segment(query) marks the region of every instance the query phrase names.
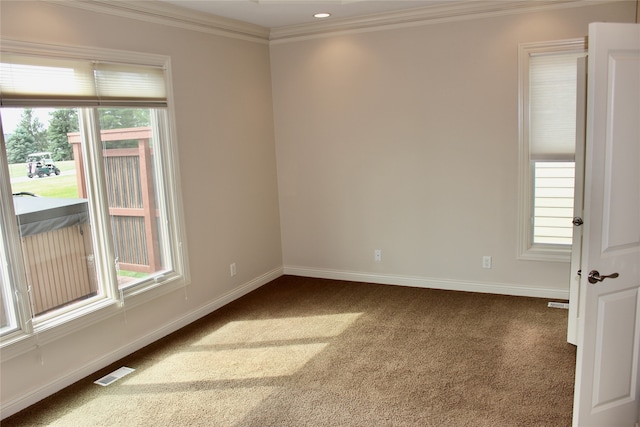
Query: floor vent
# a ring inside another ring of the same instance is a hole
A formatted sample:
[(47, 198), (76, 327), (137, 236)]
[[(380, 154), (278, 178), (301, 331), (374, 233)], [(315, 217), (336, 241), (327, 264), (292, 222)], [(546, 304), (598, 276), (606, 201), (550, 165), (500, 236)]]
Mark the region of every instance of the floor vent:
[(548, 305), (549, 308), (556, 308), (565, 309), (569, 309), (569, 305), (568, 303), (554, 302), (549, 302)]
[(103, 386), (107, 386), (134, 371), (135, 369), (130, 368), (126, 367), (122, 367), (101, 378), (93, 383)]

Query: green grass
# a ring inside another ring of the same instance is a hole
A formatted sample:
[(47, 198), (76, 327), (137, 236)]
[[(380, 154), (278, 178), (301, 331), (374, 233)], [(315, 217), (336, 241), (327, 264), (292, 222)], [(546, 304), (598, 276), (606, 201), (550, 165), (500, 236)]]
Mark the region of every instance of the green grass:
[[(10, 175), (12, 179), (12, 192), (30, 192), (43, 197), (68, 198), (78, 198), (77, 180), (75, 175), (53, 175), (40, 178), (36, 177), (18, 182), (13, 181), (18, 178), (26, 178), (26, 164), (9, 164)], [(67, 161), (63, 162), (56, 162), (56, 166), (63, 172), (67, 171), (74, 170), (75, 166), (74, 161)]]
[[(15, 164), (9, 164), (9, 169), (11, 179), (26, 176), (27, 170), (26, 163), (17, 163)], [(75, 169), (75, 161), (71, 160), (69, 161), (65, 161), (55, 162), (55, 165), (62, 171), (69, 171)]]
[(30, 192), (42, 197), (69, 198), (78, 198), (78, 192), (77, 183), (75, 175), (65, 176), (52, 176), (48, 177), (38, 178), (37, 177), (25, 182), (12, 183), (12, 190), (14, 193), (21, 192)]
[(135, 278), (144, 278), (149, 276), (149, 274), (148, 273), (136, 272), (124, 270), (119, 270), (118, 273), (119, 276), (125, 276)]

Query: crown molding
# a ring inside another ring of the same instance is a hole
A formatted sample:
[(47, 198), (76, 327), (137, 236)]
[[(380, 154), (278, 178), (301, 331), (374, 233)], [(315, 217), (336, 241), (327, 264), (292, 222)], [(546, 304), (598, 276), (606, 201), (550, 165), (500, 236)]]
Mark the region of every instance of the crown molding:
[(139, 0), (42, 0), (48, 3), (77, 8), (94, 12), (113, 15), (142, 21), (212, 34), (266, 44), (269, 39), (269, 29), (264, 27), (236, 20), (190, 10), (159, 1)]
[[(375, 14), (365, 16), (281, 27), (271, 29), (241, 21), (195, 11), (156, 0), (41, 0), (49, 3), (81, 9), (185, 29), (266, 44), (276, 44), (335, 35), (384, 30), (407, 27), (532, 12), (553, 9), (581, 7), (609, 3), (613, 0), (459, 0), (400, 11)], [(252, 0), (261, 3), (285, 2), (290, 0)], [(333, 0), (340, 3), (349, 3), (362, 0)]]
[(499, 0), (462, 0), (462, 1), (443, 4), (438, 4), (412, 9), (376, 14), (354, 18), (316, 22), (308, 24), (280, 27), (271, 29), (270, 36), (271, 43), (276, 44), (335, 35), (356, 33), (423, 25), (525, 13), (554, 9), (582, 7), (608, 3), (612, 0), (513, 0), (509, 1)]

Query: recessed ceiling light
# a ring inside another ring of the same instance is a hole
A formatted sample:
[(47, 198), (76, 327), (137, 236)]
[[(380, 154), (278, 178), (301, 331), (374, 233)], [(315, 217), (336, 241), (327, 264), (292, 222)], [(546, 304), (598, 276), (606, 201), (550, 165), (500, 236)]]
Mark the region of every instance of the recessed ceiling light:
[(316, 18), (327, 18), (331, 16), (331, 14), (329, 13), (317, 13), (313, 15)]

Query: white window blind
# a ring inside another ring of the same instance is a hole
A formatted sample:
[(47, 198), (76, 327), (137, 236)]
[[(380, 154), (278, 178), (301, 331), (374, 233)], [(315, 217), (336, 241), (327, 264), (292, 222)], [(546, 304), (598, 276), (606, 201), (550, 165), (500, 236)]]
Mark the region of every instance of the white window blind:
[(584, 55), (584, 53), (565, 54), (531, 54), (529, 61), (529, 68), (530, 134), (529, 144), (530, 154), (530, 159), (536, 161), (574, 161), (575, 143), (577, 58)]
[(7, 52), (0, 52), (0, 106), (102, 106), (125, 105), (158, 108), (167, 106), (167, 96), (164, 67), (159, 66), (113, 63), (82, 59), (45, 58)]

